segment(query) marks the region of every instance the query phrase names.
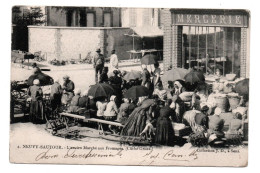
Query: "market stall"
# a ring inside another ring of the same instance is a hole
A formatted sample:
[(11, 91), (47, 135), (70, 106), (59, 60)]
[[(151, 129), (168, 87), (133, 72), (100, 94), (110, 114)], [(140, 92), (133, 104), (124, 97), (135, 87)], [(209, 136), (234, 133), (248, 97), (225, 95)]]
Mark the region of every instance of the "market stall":
[[(132, 32), (124, 35), (129, 36), (133, 38), (133, 49), (126, 52), (128, 52), (130, 56), (130, 59), (134, 59), (135, 60), (139, 59), (145, 55), (146, 54), (154, 54), (158, 56), (161, 61), (162, 59), (162, 51), (163, 53), (162, 46), (160, 49), (160, 45), (162, 44), (158, 44), (158, 42), (162, 42), (163, 38), (163, 32), (160, 28), (156, 27), (133, 27), (131, 31)], [(135, 38), (141, 38), (142, 40), (142, 45), (143, 45), (141, 50), (136, 50), (135, 45)]]

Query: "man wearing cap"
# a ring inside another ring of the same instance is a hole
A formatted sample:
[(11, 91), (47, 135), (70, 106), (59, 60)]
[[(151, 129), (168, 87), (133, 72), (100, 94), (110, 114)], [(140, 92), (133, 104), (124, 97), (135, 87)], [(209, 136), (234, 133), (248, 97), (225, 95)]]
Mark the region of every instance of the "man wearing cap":
[(97, 49), (93, 59), (93, 66), (95, 69), (95, 80), (97, 84), (99, 77), (100, 73), (101, 74), (104, 67), (105, 60), (103, 55), (101, 54), (101, 50), (99, 49)]
[(63, 98), (66, 94), (66, 103), (69, 103), (74, 95), (74, 91), (75, 85), (74, 87), (74, 82), (70, 80), (68, 75), (65, 75), (63, 78), (64, 82), (63, 85), (62, 89), (63, 87)]

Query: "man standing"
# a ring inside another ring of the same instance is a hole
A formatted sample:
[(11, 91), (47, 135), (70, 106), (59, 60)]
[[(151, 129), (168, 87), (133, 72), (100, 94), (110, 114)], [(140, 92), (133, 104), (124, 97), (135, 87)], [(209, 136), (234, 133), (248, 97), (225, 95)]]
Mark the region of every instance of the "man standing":
[(59, 82), (59, 81), (58, 77), (54, 82), (54, 83), (51, 87), (51, 95), (50, 93), (51, 106), (53, 111), (57, 109), (61, 104), (62, 91), (62, 87)]
[(63, 78), (64, 82), (62, 87), (63, 91), (63, 100), (62, 98), (63, 104), (66, 104), (70, 103), (71, 100), (74, 95), (74, 87), (75, 89), (74, 83), (75, 82), (71, 81), (68, 75), (65, 75)]
[(115, 50), (112, 50), (111, 53), (110, 61), (110, 65), (111, 71), (115, 71), (113, 70), (118, 69), (118, 58), (116, 54), (115, 55)]
[(95, 69), (95, 80), (97, 84), (98, 82), (98, 81), (100, 74), (101, 74), (104, 67), (105, 60), (103, 54), (102, 56), (101, 51), (102, 50), (98, 49), (97, 48), (96, 53), (93, 59), (93, 66)]

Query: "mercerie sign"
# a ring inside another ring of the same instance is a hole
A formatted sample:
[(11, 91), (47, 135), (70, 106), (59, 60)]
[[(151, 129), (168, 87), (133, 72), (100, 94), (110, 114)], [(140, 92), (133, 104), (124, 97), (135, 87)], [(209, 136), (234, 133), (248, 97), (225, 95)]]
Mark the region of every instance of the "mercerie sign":
[(206, 26), (216, 26), (235, 27), (247, 27), (248, 20), (248, 16), (243, 14), (198, 14), (184, 14), (176, 13), (172, 16), (174, 26), (175, 25), (187, 25)]

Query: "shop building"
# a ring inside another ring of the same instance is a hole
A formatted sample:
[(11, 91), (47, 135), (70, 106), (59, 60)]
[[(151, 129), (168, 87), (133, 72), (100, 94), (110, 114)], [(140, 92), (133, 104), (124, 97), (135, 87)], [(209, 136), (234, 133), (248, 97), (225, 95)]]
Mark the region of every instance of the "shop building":
[(249, 77), (249, 42), (250, 28), (249, 30), (250, 19), (249, 12), (245, 10), (231, 10), (209, 9), (163, 9), (164, 39), (164, 69), (179, 67), (184, 68), (197, 68), (201, 69), (206, 73), (213, 73), (219, 68), (223, 74), (227, 74), (234, 73), (242, 77)]

